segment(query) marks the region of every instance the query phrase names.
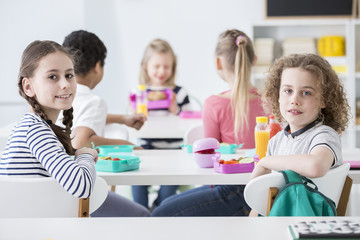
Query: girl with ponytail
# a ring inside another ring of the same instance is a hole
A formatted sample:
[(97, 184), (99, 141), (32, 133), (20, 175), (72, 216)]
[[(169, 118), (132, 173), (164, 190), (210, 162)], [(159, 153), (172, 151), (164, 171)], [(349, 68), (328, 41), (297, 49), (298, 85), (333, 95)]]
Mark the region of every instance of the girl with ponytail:
[[(204, 133), (205, 137), (211, 137), (215, 138), (220, 142), (240, 144), (244, 142), (244, 148), (255, 148), (254, 131), (256, 120), (256, 116), (264, 115), (261, 98), (256, 89), (251, 83), (251, 67), (257, 61), (251, 41), (246, 34), (238, 30), (229, 30), (220, 34), (215, 52), (216, 65), (219, 76), (229, 85), (229, 90), (217, 95), (210, 96), (205, 102), (203, 110), (203, 117)], [(243, 195), (244, 185), (216, 185), (212, 186), (204, 186), (192, 189), (177, 195), (165, 199), (152, 213), (153, 216), (247, 216), (250, 210), (244, 199)]]
[(255, 147), (254, 130), (256, 123), (256, 117), (264, 114), (261, 102), (261, 98), (256, 89), (251, 83), (251, 67), (256, 61), (256, 56), (250, 39), (245, 33), (234, 29), (223, 32), (219, 37), (215, 52), (216, 62), (216, 66), (219, 76), (230, 86), (228, 90), (217, 95), (213, 95), (206, 99), (204, 105), (203, 113), (204, 133), (205, 137), (211, 137), (216, 138), (219, 142), (239, 144), (244, 143), (243, 147), (249, 149)]

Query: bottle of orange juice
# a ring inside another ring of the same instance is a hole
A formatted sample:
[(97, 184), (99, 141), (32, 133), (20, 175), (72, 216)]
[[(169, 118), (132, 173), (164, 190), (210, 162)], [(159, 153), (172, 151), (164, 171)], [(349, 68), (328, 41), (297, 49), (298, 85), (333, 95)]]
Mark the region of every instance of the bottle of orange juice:
[(264, 157), (266, 156), (267, 147), (270, 137), (270, 132), (268, 126), (268, 118), (263, 116), (259, 116), (261, 117), (256, 117), (255, 136), (256, 155), (258, 155), (260, 160)]
[(136, 113), (142, 113), (146, 116), (148, 115), (147, 98), (146, 86), (144, 85), (139, 85), (137, 90), (136, 99)]

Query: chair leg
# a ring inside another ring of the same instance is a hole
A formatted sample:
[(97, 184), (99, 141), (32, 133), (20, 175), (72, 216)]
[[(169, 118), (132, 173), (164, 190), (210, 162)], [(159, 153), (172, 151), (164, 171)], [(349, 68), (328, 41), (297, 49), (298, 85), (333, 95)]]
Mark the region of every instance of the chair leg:
[(269, 190), (267, 205), (267, 209), (266, 216), (268, 216), (274, 201), (278, 193), (278, 189), (275, 187), (270, 187)]
[(88, 199), (79, 199), (79, 208), (78, 217), (89, 217), (89, 199), (91, 198), (86, 198)]
[(344, 185), (339, 201), (337, 208), (337, 216), (345, 216), (346, 210), (348, 203), (351, 190), (353, 180), (348, 176), (347, 175)]

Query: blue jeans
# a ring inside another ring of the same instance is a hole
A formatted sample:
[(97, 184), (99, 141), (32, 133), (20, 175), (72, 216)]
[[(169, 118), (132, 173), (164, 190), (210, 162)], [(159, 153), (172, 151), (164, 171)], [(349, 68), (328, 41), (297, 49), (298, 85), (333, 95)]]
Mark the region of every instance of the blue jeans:
[(204, 186), (192, 189), (166, 199), (152, 212), (152, 216), (248, 216), (250, 209), (243, 198), (244, 185), (216, 185), (212, 186)]
[[(148, 187), (150, 186), (132, 186), (132, 188), (133, 200), (138, 203), (147, 208), (149, 207), (148, 204)], [(160, 185), (160, 190), (158, 191), (158, 195), (156, 199), (153, 204), (155, 206), (159, 206), (162, 201), (170, 196), (175, 195), (178, 188), (178, 186), (176, 185), (162, 185), (161, 187)]]

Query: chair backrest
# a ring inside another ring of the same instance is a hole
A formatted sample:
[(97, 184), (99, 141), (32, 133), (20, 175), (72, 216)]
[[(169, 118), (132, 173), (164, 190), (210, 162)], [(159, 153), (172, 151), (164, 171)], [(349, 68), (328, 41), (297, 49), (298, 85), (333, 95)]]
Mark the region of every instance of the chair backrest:
[[(15, 178), (2, 176), (0, 179), (0, 191), (1, 195), (0, 200), (0, 218), (13, 218), (44, 217), (78, 217), (79, 205), (79, 198), (73, 196), (64, 190), (58, 182), (53, 177), (43, 178)], [(97, 177), (96, 181), (90, 200), (89, 212), (91, 213), (97, 209), (104, 201), (108, 192), (108, 186), (104, 179)]]
[[(267, 214), (267, 203), (269, 191), (269, 187), (275, 187), (280, 190), (285, 184), (283, 176), (280, 172), (272, 172), (271, 174), (267, 174), (256, 178), (250, 181), (246, 186), (244, 190), (244, 194), (245, 200), (252, 210), (253, 209), (258, 213), (264, 216), (268, 215)], [(338, 167), (330, 170), (328, 172), (326, 175), (320, 178), (316, 178), (310, 179), (318, 186), (318, 190), (331, 199), (335, 202), (336, 206), (338, 205), (339, 201), (346, 178), (350, 168), (350, 164), (346, 163)]]
[(198, 125), (196, 126), (191, 128), (186, 131), (184, 137), (184, 144), (187, 144), (192, 145), (195, 141), (199, 139), (204, 138), (204, 134), (203, 125)]

